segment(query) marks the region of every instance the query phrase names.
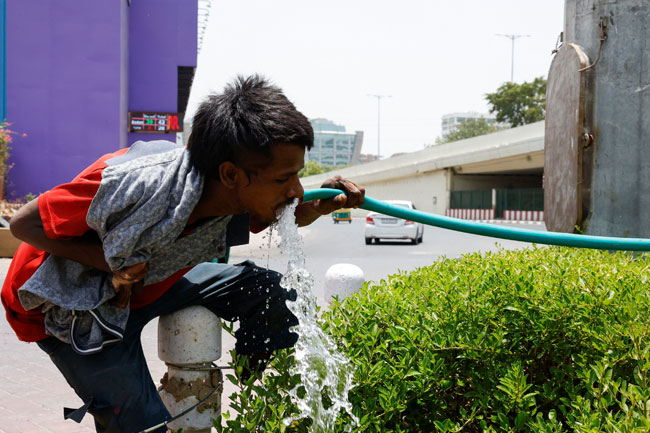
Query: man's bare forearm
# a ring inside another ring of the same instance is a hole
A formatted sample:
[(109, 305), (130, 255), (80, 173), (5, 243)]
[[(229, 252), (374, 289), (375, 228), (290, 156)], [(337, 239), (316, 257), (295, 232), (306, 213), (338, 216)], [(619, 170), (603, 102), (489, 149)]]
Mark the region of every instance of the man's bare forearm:
[(86, 235), (65, 240), (53, 239), (48, 238), (45, 232), (38, 207), (37, 200), (33, 200), (21, 208), (11, 220), (10, 228), (13, 235), (17, 238), (35, 247), (51, 254), (69, 259), (108, 272), (110, 269), (104, 258), (104, 254), (101, 243), (95, 232), (89, 231)]
[(295, 211), (296, 223), (298, 226), (302, 227), (310, 224), (323, 215), (315, 209), (312, 201), (307, 203), (303, 203), (298, 206)]

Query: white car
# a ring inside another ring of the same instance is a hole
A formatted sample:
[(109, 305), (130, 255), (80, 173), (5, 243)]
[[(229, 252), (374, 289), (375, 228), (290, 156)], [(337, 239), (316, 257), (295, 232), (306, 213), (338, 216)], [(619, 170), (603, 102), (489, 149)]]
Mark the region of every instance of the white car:
[[(401, 219), (375, 212), (370, 212), (367, 217), (364, 230), (365, 242), (368, 245), (374, 242), (379, 243), (380, 239), (392, 240), (409, 239), (412, 244), (417, 244), (422, 242), (424, 228), (422, 224), (407, 220)], [(410, 201), (398, 200), (384, 200), (385, 203), (392, 205), (415, 210), (415, 206)]]

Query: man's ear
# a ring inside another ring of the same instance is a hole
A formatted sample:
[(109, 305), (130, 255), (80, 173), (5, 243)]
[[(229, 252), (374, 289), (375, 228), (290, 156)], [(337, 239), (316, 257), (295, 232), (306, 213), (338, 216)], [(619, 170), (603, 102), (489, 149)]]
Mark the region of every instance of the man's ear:
[(241, 178), (242, 172), (233, 162), (227, 161), (220, 164), (218, 169), (220, 182), (228, 189), (234, 189), (242, 180)]

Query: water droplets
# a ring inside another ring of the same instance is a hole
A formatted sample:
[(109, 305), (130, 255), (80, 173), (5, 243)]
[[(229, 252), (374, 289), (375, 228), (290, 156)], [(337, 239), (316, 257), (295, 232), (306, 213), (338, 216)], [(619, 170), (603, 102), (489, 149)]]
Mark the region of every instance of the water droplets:
[[(286, 289), (295, 289), (297, 294), (296, 302), (288, 301), (287, 306), (297, 316), (299, 324), (291, 329), (299, 334), (295, 349), (295, 364), (290, 373), (301, 375), (301, 383), (289, 392), (302, 413), (298, 416), (284, 420), (287, 425), (297, 418), (310, 417), (313, 421), (311, 432), (328, 432), (333, 431), (338, 414), (342, 408), (356, 421), (356, 417), (352, 414), (352, 407), (347, 398), (349, 390), (354, 386), (352, 382), (354, 371), (353, 366), (343, 354), (339, 353), (334, 342), (317, 323), (318, 313), (316, 298), (312, 292), (313, 278), (305, 268), (305, 257), (301, 248), (302, 240), (297, 230), (294, 213), (298, 201), (294, 200), (292, 204), (284, 208), (278, 218), (277, 229), (281, 238), (280, 245), (281, 252), (289, 258), (287, 271), (279, 284)], [(326, 393), (332, 404), (327, 408), (323, 403), (322, 393)], [(305, 390), (304, 394), (298, 391), (302, 386)]]
[(267, 262), (266, 266), (267, 270), (270, 269), (270, 253), (272, 242), (272, 238), (274, 227), (275, 224), (273, 224), (269, 227), (268, 238), (267, 258)]

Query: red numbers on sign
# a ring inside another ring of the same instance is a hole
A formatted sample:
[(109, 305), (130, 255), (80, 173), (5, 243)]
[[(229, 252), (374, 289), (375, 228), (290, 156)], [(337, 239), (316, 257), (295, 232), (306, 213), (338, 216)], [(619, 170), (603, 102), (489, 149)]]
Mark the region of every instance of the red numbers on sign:
[(176, 131), (180, 130), (180, 128), (178, 122), (178, 116), (174, 115), (170, 115), (172, 116), (168, 116), (168, 127), (169, 131)]

